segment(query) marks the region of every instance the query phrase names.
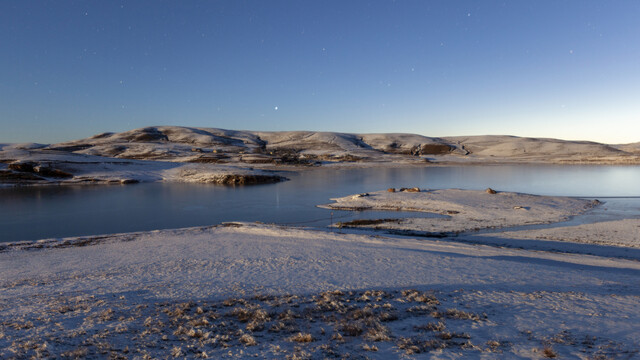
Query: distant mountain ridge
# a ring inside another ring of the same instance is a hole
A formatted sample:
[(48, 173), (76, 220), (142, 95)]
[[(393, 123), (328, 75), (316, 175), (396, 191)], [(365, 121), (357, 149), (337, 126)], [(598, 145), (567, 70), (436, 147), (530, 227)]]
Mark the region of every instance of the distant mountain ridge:
[(508, 136), (431, 137), (415, 134), (392, 133), (382, 134), (368, 134), (304, 131), (247, 131), (212, 128), (168, 126), (152, 126), (119, 133), (104, 133), (87, 138), (48, 146), (47, 148), (82, 154), (120, 158), (188, 162), (229, 163), (264, 163), (301, 165), (320, 162), (391, 161), (400, 157), (414, 161), (420, 159), (434, 161), (529, 161), (540, 162), (567, 161), (606, 162), (623, 158), (632, 162), (640, 153), (640, 143), (617, 145), (611, 145), (594, 142)]

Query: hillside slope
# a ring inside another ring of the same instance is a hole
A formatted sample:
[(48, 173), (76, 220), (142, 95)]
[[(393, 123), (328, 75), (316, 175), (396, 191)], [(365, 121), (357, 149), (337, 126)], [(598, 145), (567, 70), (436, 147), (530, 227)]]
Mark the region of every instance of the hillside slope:
[(136, 129), (120, 133), (104, 133), (87, 138), (52, 145), (34, 144), (0, 144), (0, 184), (113, 183), (147, 181), (193, 181), (237, 184), (271, 182), (281, 180), (282, 176), (266, 173), (253, 167), (273, 170), (283, 166), (350, 166), (451, 164), (550, 163), (574, 164), (640, 164), (640, 143), (621, 145), (609, 145), (592, 142), (507, 136), (429, 137), (416, 134), (366, 134), (302, 131), (266, 132), (171, 126), (156, 126)]
[(136, 129), (121, 133), (105, 133), (88, 138), (50, 146), (49, 148), (83, 154), (122, 158), (188, 162), (233, 163), (310, 164), (320, 162), (368, 161), (383, 162), (403, 160), (408, 162), (441, 161), (542, 162), (570, 161), (601, 162), (622, 161), (637, 161), (640, 145), (632, 144), (614, 146), (594, 142), (508, 136), (478, 136), (435, 138), (414, 134), (389, 133), (385, 134), (366, 134), (302, 131), (264, 132), (226, 130), (214, 128), (199, 128), (168, 126), (158, 126)]

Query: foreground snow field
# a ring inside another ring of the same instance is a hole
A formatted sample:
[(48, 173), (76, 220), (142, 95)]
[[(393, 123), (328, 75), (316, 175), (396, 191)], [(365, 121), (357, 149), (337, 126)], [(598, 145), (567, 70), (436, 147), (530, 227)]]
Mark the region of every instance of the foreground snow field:
[(630, 359), (640, 356), (640, 295), (639, 291), (640, 263), (634, 260), (577, 254), (511, 249), (459, 243), (447, 238), (442, 241), (320, 231), (256, 224), (227, 225), (14, 244), (0, 249), (0, 354), (2, 358), (41, 356), (148, 358), (244, 357), (275, 358), (541, 358), (550, 357), (592, 359), (617, 358)]

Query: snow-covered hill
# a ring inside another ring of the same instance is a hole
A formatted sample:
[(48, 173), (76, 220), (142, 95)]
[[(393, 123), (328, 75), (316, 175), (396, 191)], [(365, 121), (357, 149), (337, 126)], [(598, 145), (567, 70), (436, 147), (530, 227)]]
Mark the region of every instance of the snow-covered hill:
[(49, 146), (49, 148), (77, 153), (122, 158), (198, 162), (291, 163), (321, 161), (374, 161), (397, 160), (397, 155), (403, 155), (406, 161), (414, 161), (418, 158), (440, 159), (451, 161), (457, 158), (483, 160), (492, 158), (496, 161), (553, 161), (558, 159), (582, 161), (617, 158), (628, 158), (639, 151), (636, 143), (616, 146), (585, 141), (570, 141), (540, 138), (524, 138), (512, 136), (479, 136), (436, 138), (413, 134), (390, 133), (386, 134), (363, 134), (328, 132), (298, 131), (264, 132), (228, 130), (213, 128), (199, 128), (168, 126), (158, 126), (136, 129), (121, 133), (105, 133), (88, 138)]
[[(511, 136), (479, 136), (438, 138), (412, 134), (389, 133), (385, 134), (366, 134), (302, 131), (265, 132), (170, 126), (154, 126), (117, 133), (103, 133), (88, 138), (50, 145), (34, 144), (0, 144), (0, 183), (58, 183), (86, 181), (181, 181), (186, 179), (182, 174), (189, 173), (188, 181), (198, 181), (234, 183), (247, 181), (225, 180), (220, 171), (227, 175), (254, 175), (263, 180), (262, 174), (252, 168), (272, 169), (283, 165), (300, 166), (337, 165), (341, 166), (394, 165), (424, 165), (428, 163), (455, 164), (476, 163), (569, 163), (640, 164), (640, 144), (610, 145), (584, 141), (569, 141), (554, 139), (526, 138)], [(210, 175), (204, 176), (192, 176), (194, 171)], [(101, 163), (98, 167), (89, 165)]]

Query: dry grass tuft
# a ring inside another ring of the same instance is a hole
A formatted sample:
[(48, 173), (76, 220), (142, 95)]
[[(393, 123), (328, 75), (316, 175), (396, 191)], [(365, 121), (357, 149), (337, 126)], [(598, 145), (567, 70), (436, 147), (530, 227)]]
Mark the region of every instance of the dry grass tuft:
[(450, 340), (455, 338), (462, 339), (470, 339), (469, 335), (465, 333), (459, 333), (444, 331), (437, 333), (436, 337), (443, 340)]
[(381, 290), (368, 290), (363, 293), (363, 294), (369, 297), (376, 298), (376, 301), (381, 301), (382, 298), (390, 298), (391, 296), (388, 292)]
[(334, 333), (336, 334), (332, 335), (331, 340), (333, 340), (339, 342), (343, 342), (345, 341), (343, 336), (339, 333)]
[(427, 351), (446, 348), (446, 344), (444, 342), (434, 339), (427, 340), (423, 340), (415, 338), (407, 337), (409, 338), (400, 338), (396, 344), (399, 349), (404, 350), (406, 355), (422, 353)]
[(345, 306), (342, 300), (344, 293), (340, 291), (328, 291), (320, 294), (314, 298), (316, 304), (319, 310), (324, 311), (335, 311), (343, 309)]
[(375, 345), (371, 345), (365, 344), (362, 346), (363, 350), (368, 351), (377, 352), (378, 350), (377, 346)]
[(186, 316), (190, 310), (195, 304), (191, 302), (184, 302), (186, 303), (182, 303), (176, 304), (173, 310), (165, 310), (165, 313), (169, 316), (174, 319), (180, 318)]
[(408, 290), (403, 290), (402, 293), (405, 301), (410, 302), (417, 302), (434, 305), (439, 305), (440, 303), (434, 295), (426, 293), (422, 293), (414, 289), (410, 289)]
[(74, 350), (69, 351), (61, 353), (62, 357), (64, 357), (77, 358), (75, 359), (81, 358), (85, 358), (88, 354), (88, 349), (85, 347), (79, 347)]
[(97, 316), (98, 320), (103, 322), (111, 320), (113, 317), (114, 311), (110, 308), (107, 309), (99, 313), (98, 314)]
[(289, 338), (289, 341), (301, 343), (308, 343), (313, 341), (314, 340), (311, 334), (309, 333), (303, 333), (299, 332)]
[(557, 353), (553, 350), (553, 348), (549, 346), (545, 346), (542, 351), (543, 356), (547, 358), (555, 358), (557, 357)]
[(377, 342), (384, 341), (391, 341), (390, 332), (388, 328), (381, 325), (379, 325), (370, 329), (364, 334), (364, 338), (368, 340)]
[(229, 314), (230, 315), (237, 318), (238, 321), (245, 323), (248, 323), (245, 328), (249, 331), (260, 331), (264, 329), (264, 324), (271, 320), (267, 312), (258, 306), (251, 306), (248, 305), (244, 306), (239, 306), (232, 309)]
[(248, 334), (244, 334), (240, 337), (239, 341), (243, 344), (247, 346), (253, 346), (257, 345), (257, 343), (254, 337)]
[(384, 311), (379, 314), (379, 320), (383, 322), (388, 322), (395, 321), (399, 319), (398, 314), (395, 312)]
[(345, 323), (339, 327), (339, 331), (343, 334), (347, 336), (351, 336), (353, 337), (361, 335), (364, 331), (362, 323), (358, 322), (347, 322)]
[(174, 357), (179, 357), (183, 355), (182, 351), (183, 350), (179, 347), (176, 346), (171, 349), (171, 355)]
[(372, 310), (368, 308), (357, 308), (355, 309), (350, 311), (346, 314), (346, 318), (355, 320), (362, 319), (366, 319), (370, 318), (374, 316), (374, 314)]
[(244, 305), (247, 303), (244, 299), (232, 298), (228, 298), (230, 299), (225, 299), (222, 303), (223, 306), (230, 307), (238, 304), (243, 305)]
[(289, 320), (293, 320), (300, 317), (301, 316), (297, 314), (290, 309), (287, 309), (278, 315), (278, 320), (282, 320), (284, 321)]
[(479, 315), (471, 313), (456, 309), (447, 309), (445, 313), (445, 317), (452, 319), (467, 320), (478, 321), (482, 318)]
[(421, 304), (422, 305), (413, 306), (407, 309), (406, 311), (410, 313), (421, 314), (428, 314), (435, 310), (437, 308), (433, 305), (429, 305)]
[(440, 321), (438, 322), (434, 322), (428, 323), (424, 325), (420, 325), (414, 326), (414, 329), (420, 331), (420, 330), (424, 331), (439, 332), (443, 332), (446, 328), (446, 326), (444, 322)]
[(489, 350), (494, 351), (496, 350), (503, 345), (498, 341), (494, 340), (490, 340), (486, 342), (486, 345), (491, 349)]

